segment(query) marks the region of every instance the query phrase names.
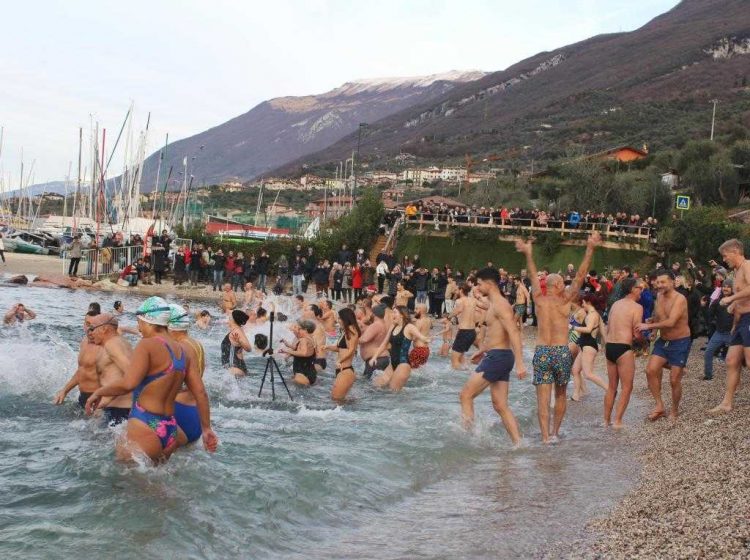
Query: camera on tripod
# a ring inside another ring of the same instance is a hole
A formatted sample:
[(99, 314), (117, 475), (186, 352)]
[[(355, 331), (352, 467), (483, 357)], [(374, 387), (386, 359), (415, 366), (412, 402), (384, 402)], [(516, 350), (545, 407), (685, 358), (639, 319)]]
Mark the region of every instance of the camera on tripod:
[(272, 400), (275, 400), (275, 376), (277, 373), (291, 401), (294, 401), (285, 379), (274, 356), (273, 341), (273, 336), (274, 324), (276, 317), (276, 308), (274, 303), (270, 303), (271, 310), (269, 316), (270, 329), (267, 348), (262, 351), (262, 356), (266, 357), (266, 363), (258, 395), (260, 398), (267, 376), (270, 371), (270, 383), (272, 395)]

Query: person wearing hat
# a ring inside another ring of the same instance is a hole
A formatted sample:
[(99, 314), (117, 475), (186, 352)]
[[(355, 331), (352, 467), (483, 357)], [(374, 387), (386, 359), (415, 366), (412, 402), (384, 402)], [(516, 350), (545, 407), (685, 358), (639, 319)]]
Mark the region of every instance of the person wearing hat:
[[(175, 399), (175, 417), (180, 428), (185, 434), (188, 443), (192, 443), (200, 438), (202, 434), (212, 434), (210, 416), (210, 410), (200, 411), (195, 396), (189, 388), (183, 385), (180, 389)], [(189, 336), (188, 332), (190, 325), (190, 313), (183, 307), (176, 304), (170, 304), (171, 314), (169, 325), (169, 331), (172, 337), (181, 344), (187, 351), (190, 367), (195, 369), (195, 375), (201, 379), (201, 385), (205, 368), (205, 352), (201, 343)], [(207, 394), (205, 398), (208, 403)]]
[[(118, 328), (118, 319), (112, 314), (107, 313), (92, 317), (87, 328), (87, 332), (92, 343), (100, 348), (96, 361), (96, 369), (100, 385), (121, 382), (129, 366), (133, 349), (129, 342), (120, 335)], [(128, 392), (114, 397), (106, 397), (101, 400), (106, 420), (109, 425), (117, 425), (127, 420), (130, 415), (132, 395)]]
[(733, 281), (730, 279), (725, 279), (722, 284), (720, 297), (710, 303), (708, 310), (708, 322), (713, 325), (715, 329), (706, 346), (704, 356), (704, 380), (713, 380), (713, 360), (718, 351), (724, 346), (728, 347), (733, 338), (732, 331), (734, 319), (733, 314), (728, 311), (728, 306), (723, 306), (719, 303), (721, 298), (732, 296), (733, 286)]
[[(200, 411), (208, 410), (208, 403), (200, 377), (196, 375), (196, 369), (190, 365), (186, 350), (170, 336), (167, 329), (171, 315), (171, 309), (165, 300), (159, 297), (150, 297), (136, 311), (139, 329), (143, 337), (138, 343), (123, 377), (100, 387), (86, 401), (86, 413), (91, 414), (102, 405), (102, 397), (114, 397), (133, 391), (131, 412), (128, 420), (125, 438), (117, 443), (116, 454), (119, 460), (133, 460), (135, 454), (145, 454), (155, 463), (166, 462), (179, 445), (186, 443), (185, 434), (178, 428), (174, 413), (174, 399), (184, 381), (195, 396)], [(206, 448), (210, 453), (216, 450), (217, 440), (209, 435)]]

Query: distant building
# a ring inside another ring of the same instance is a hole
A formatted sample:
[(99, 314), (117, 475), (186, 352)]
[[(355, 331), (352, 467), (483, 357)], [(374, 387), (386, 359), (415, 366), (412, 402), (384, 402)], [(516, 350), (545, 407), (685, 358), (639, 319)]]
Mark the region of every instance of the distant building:
[(638, 149), (631, 146), (619, 146), (607, 150), (586, 156), (587, 159), (602, 160), (615, 160), (625, 164), (634, 161), (646, 158), (648, 154), (647, 150)]
[(305, 215), (311, 219), (319, 218), (334, 219), (344, 215), (350, 211), (354, 201), (351, 196), (334, 196), (317, 199), (311, 202), (305, 207)]
[(457, 182), (465, 181), (467, 177), (467, 172), (466, 168), (460, 167), (447, 167), (440, 170), (439, 178), (446, 182), (458, 183)]

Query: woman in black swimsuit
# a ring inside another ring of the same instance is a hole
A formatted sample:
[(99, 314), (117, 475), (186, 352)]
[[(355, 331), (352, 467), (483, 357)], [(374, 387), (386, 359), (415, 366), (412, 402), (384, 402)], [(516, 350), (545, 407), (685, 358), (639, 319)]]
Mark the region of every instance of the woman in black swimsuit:
[(316, 348), (312, 335), (315, 331), (315, 325), (311, 320), (301, 319), (296, 324), (292, 325), (290, 329), (297, 338), (297, 342), (294, 346), (285, 340), (282, 340), (282, 344), (286, 347), (283, 352), (293, 357), (293, 376), (292, 381), (303, 386), (309, 386), (315, 384), (317, 377), (317, 372), (315, 368)]
[(240, 310), (234, 310), (228, 317), (229, 332), (222, 341), (221, 346), (221, 350), (222, 364), (236, 377), (243, 377), (248, 374), (247, 366), (244, 360), (244, 351), (251, 351), (252, 347), (242, 328), (248, 321), (249, 317), (246, 313)]
[(573, 328), (579, 335), (577, 342), (580, 350), (573, 364), (572, 373), (574, 377), (574, 393), (571, 399), (578, 402), (582, 394), (588, 392), (583, 389), (583, 382), (581, 378), (581, 372), (585, 379), (591, 381), (606, 391), (607, 383), (594, 373), (594, 363), (599, 347), (596, 339), (601, 327), (601, 318), (593, 304), (596, 298), (593, 294), (586, 294), (582, 300), (582, 307), (587, 312), (582, 325)]
[(331, 394), (332, 399), (339, 402), (344, 400), (355, 381), (356, 375), (352, 367), (352, 363), (357, 349), (361, 332), (354, 311), (349, 308), (342, 308), (338, 313), (339, 324), (341, 328), (342, 335), (337, 344), (327, 346), (327, 350), (337, 352), (336, 375)]

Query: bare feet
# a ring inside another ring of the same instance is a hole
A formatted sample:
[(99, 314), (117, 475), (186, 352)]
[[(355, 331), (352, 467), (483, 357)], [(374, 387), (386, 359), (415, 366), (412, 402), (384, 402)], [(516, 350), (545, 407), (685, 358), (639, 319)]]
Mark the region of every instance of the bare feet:
[(724, 405), (723, 403), (709, 410), (709, 414), (721, 414), (730, 412), (733, 408), (730, 406)]
[(621, 422), (617, 422), (617, 421), (613, 423), (612, 427), (616, 430), (620, 430), (624, 428), (626, 426)]
[(647, 417), (649, 421), (653, 422), (665, 416), (665, 411), (662, 409), (657, 409), (653, 411)]

